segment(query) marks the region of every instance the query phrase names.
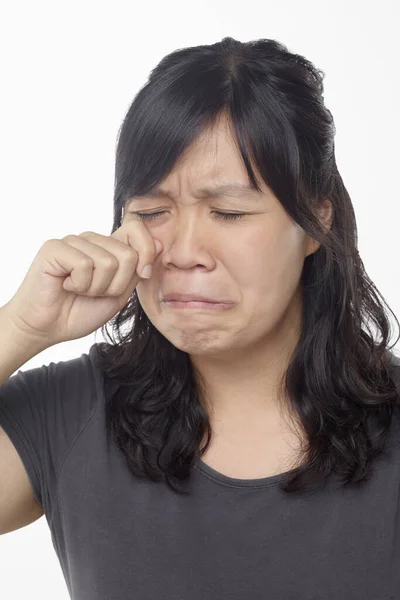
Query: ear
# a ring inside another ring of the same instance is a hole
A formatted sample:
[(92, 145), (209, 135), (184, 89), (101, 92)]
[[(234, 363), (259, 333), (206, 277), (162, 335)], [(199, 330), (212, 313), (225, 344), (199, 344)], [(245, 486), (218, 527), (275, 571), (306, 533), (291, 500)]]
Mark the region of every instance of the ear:
[[(319, 215), (319, 219), (321, 223), (326, 230), (329, 230), (332, 224), (333, 216), (333, 207), (332, 203), (328, 198), (323, 201), (319, 202), (316, 208)], [(310, 238), (307, 234), (306, 239), (305, 257), (314, 253), (319, 249), (320, 243), (315, 240)]]

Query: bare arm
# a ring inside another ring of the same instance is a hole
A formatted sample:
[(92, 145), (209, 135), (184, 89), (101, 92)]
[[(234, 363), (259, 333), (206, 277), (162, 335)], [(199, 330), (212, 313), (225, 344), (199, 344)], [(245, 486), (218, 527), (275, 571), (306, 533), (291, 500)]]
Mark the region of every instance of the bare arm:
[(7, 305), (0, 308), (0, 386), (17, 370), (32, 358), (44, 350), (48, 347), (44, 342), (40, 342), (23, 334), (12, 322), (7, 313)]
[[(14, 446), (1, 426), (0, 429), (0, 534), (8, 533), (32, 523), (43, 515), (43, 509), (34, 499), (32, 487), (24, 466)], [(7, 314), (6, 306), (0, 308), (0, 387), (4, 384), (7, 379), (30, 359), (44, 350), (46, 346), (22, 334), (12, 323)]]

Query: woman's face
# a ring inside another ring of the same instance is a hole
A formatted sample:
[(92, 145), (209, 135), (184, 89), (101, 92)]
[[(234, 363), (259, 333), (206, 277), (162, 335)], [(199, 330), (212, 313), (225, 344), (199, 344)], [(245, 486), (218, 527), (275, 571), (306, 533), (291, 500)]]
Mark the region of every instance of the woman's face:
[[(262, 193), (250, 190), (228, 191), (217, 197), (199, 191), (205, 188), (210, 189), (222, 182), (249, 185), (248, 176), (227, 121), (222, 118), (214, 129), (201, 136), (160, 187), (165, 192), (157, 196), (147, 195), (130, 199), (125, 206), (124, 221), (146, 219), (134, 213), (162, 213), (144, 222), (153, 237), (161, 241), (163, 248), (154, 265), (152, 277), (148, 280), (141, 280), (137, 287), (138, 298), (150, 321), (174, 346), (192, 355), (233, 356), (238, 351), (250, 351), (271, 337), (282, 333), (282, 327), (289, 322), (298, 326), (301, 312), (301, 295), (299, 284), (305, 257), (319, 247), (290, 218), (272, 192), (259, 177)], [(230, 302), (224, 309), (216, 306), (210, 309), (192, 308), (180, 308), (161, 299), (169, 293), (201, 294), (214, 300)], [(238, 212), (244, 216), (234, 217)]]

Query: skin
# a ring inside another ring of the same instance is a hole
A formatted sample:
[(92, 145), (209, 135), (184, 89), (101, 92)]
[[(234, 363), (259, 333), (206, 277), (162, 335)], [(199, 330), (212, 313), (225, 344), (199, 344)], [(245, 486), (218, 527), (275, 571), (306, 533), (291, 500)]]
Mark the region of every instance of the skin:
[[(139, 300), (150, 321), (174, 346), (189, 354), (195, 368), (206, 382), (204, 401), (215, 419), (229, 423), (231, 428), (254, 430), (261, 423), (270, 422), (278, 407), (278, 380), (287, 367), (289, 357), (298, 340), (301, 322), (301, 289), (299, 285), (304, 259), (320, 247), (287, 214), (278, 200), (255, 169), (263, 192), (256, 198), (245, 197), (197, 198), (197, 190), (221, 179), (249, 184), (249, 179), (226, 117), (222, 116), (213, 129), (204, 132), (186, 153), (163, 183), (170, 195), (157, 198), (136, 198), (126, 204), (123, 220), (140, 219), (133, 211), (148, 212), (167, 211), (146, 224), (153, 237), (161, 242), (164, 248), (154, 264), (152, 278), (139, 282), (137, 289)], [(175, 310), (160, 303), (159, 295), (172, 291), (199, 293), (234, 302), (228, 311)], [(225, 221), (212, 211), (248, 213), (238, 220)], [(332, 203), (326, 201), (320, 204), (320, 218), (330, 220)]]

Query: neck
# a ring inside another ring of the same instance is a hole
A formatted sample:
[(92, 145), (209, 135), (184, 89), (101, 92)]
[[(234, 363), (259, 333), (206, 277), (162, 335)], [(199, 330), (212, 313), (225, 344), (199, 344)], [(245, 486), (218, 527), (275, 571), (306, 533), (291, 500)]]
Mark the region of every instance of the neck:
[(261, 340), (257, 347), (253, 346), (249, 349), (242, 349), (236, 355), (230, 351), (229, 356), (219, 357), (199, 356), (191, 359), (196, 373), (200, 375), (199, 384), (201, 399), (211, 417), (227, 420), (246, 417), (246, 420), (264, 415), (275, 415), (281, 412), (286, 405), (283, 395), (283, 381), (290, 359), (299, 337), (299, 328), (292, 327), (283, 335), (275, 336), (275, 340)]

